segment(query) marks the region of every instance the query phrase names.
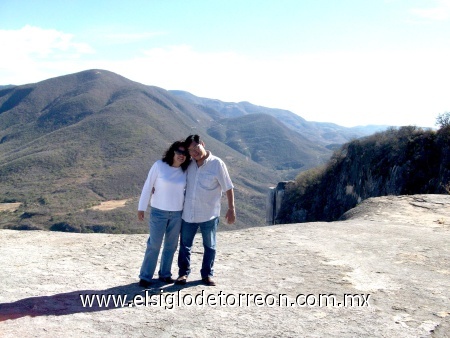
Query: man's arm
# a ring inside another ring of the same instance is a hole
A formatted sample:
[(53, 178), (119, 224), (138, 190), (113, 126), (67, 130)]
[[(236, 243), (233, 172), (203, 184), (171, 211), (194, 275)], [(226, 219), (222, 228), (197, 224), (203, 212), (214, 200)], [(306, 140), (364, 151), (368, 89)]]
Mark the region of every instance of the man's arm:
[(228, 203), (228, 209), (225, 218), (227, 219), (227, 223), (230, 224), (231, 224), (235, 223), (236, 217), (234, 201), (234, 193), (233, 189), (230, 189), (226, 191), (226, 192)]

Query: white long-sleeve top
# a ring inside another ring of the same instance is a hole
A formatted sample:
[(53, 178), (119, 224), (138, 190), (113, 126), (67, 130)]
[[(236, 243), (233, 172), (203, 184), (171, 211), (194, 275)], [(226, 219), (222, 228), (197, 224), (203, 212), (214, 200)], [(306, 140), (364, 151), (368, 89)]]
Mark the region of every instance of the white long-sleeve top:
[[(157, 160), (153, 165), (150, 170), (142, 190), (139, 202), (138, 211), (146, 211), (150, 200), (150, 205), (155, 208), (167, 211), (181, 211), (183, 208), (185, 194), (186, 180), (186, 173), (179, 167), (173, 167), (169, 165), (161, 160)], [(155, 190), (153, 194), (152, 193), (153, 187)]]

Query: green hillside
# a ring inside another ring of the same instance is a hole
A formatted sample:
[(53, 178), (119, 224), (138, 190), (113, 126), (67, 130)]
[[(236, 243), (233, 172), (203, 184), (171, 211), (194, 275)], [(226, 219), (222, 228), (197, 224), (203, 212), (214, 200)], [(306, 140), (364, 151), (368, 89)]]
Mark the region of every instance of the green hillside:
[(321, 146), (320, 147), (301, 135), (285, 126), (282, 122), (272, 116), (264, 114), (251, 114), (238, 117), (223, 119), (215, 122), (208, 130), (208, 134), (234, 149), (245, 155), (247, 159), (258, 163), (266, 167), (275, 169), (283, 173), (284, 179), (292, 179), (301, 171), (309, 169), (325, 163), (331, 155), (331, 151)]
[[(277, 182), (280, 178), (276, 171), (247, 160), (245, 156), (208, 135), (206, 131), (211, 123), (211, 116), (189, 103), (178, 99), (163, 89), (140, 84), (104, 70), (90, 70), (32, 84), (0, 90), (0, 202), (20, 202), (22, 206), (15, 212), (0, 212), (0, 227), (23, 229), (48, 229), (72, 231), (92, 231), (130, 233), (147, 232), (147, 223), (137, 223), (136, 218), (137, 200), (151, 164), (161, 157), (162, 153), (174, 140), (181, 139), (192, 133), (198, 133), (204, 136), (208, 148), (226, 162), (236, 187), (236, 200), (238, 221), (235, 226), (221, 225), (221, 229), (231, 229), (264, 224), (264, 207), (267, 188)], [(89, 208), (105, 201), (127, 199), (125, 206), (108, 211), (97, 211)]]

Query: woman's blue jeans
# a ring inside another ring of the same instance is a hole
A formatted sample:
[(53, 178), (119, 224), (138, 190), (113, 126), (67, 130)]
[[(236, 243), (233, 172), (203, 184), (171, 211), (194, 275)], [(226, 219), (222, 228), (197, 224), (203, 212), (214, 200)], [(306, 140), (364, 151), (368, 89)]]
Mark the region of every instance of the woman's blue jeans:
[(161, 257), (160, 268), (158, 273), (160, 277), (171, 277), (171, 268), (174, 254), (177, 248), (181, 225), (181, 220), (182, 211), (166, 211), (154, 208), (151, 208), (149, 226), (150, 234), (147, 242), (147, 246), (140, 272), (139, 278), (147, 281), (151, 281), (156, 268), (158, 257), (164, 237), (164, 245)]
[(216, 234), (219, 221), (218, 217), (209, 221), (198, 223), (190, 223), (183, 220), (182, 223), (180, 239), (180, 246), (178, 258), (179, 276), (189, 275), (191, 271), (190, 264), (191, 251), (195, 235), (199, 227), (200, 228), (202, 235), (204, 251), (201, 272), (201, 278), (212, 277), (214, 272), (214, 263), (216, 252)]

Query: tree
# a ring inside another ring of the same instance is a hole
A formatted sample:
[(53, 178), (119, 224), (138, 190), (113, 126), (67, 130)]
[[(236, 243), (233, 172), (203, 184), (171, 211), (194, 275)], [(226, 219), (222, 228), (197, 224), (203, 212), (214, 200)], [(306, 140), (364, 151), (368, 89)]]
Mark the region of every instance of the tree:
[(450, 127), (450, 112), (446, 112), (446, 113), (439, 114), (436, 119), (436, 126), (437, 124), (440, 128), (441, 129), (445, 128)]

